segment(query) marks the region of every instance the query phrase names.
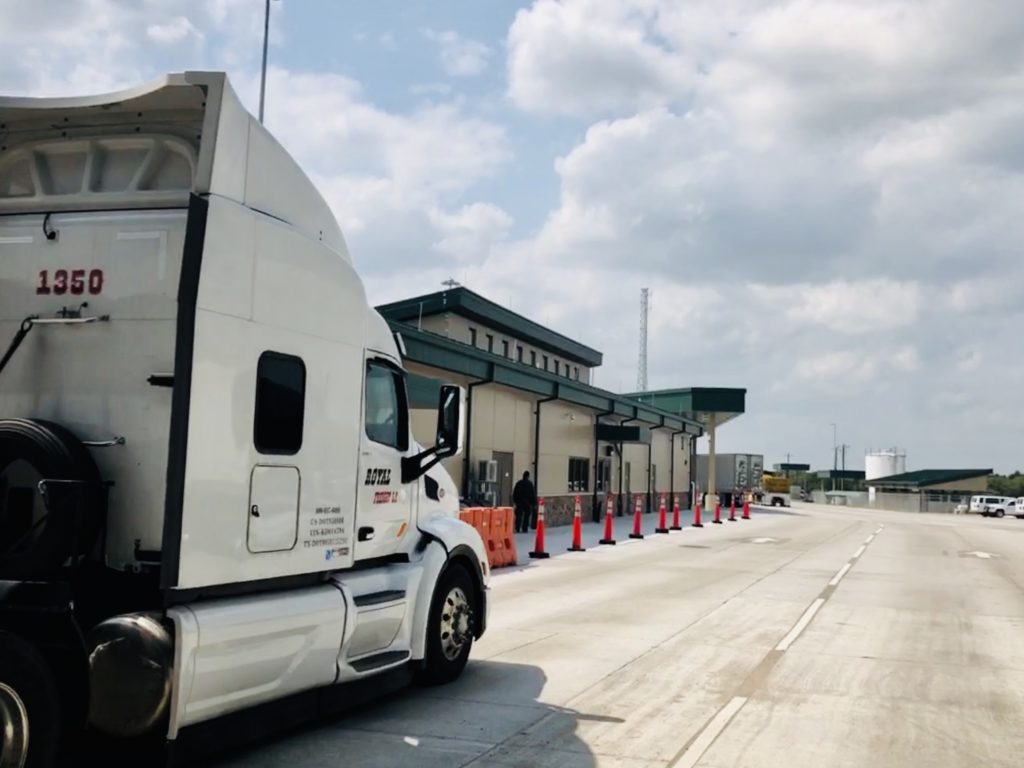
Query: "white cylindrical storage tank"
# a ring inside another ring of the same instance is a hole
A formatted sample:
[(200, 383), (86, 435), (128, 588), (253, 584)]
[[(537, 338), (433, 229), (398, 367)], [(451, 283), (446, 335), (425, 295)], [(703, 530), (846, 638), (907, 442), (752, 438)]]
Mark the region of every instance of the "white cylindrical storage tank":
[(869, 480), (901, 474), (905, 471), (905, 455), (898, 454), (895, 450), (885, 450), (883, 451), (873, 451), (866, 454), (865, 459), (865, 479)]

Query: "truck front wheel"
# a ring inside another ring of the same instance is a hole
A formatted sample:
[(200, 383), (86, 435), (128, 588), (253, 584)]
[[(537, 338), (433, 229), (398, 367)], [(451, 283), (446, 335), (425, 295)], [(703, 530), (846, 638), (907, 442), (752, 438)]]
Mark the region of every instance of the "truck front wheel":
[(452, 564), (442, 573), (434, 593), (427, 629), (426, 656), (424, 666), (419, 675), (419, 681), (424, 684), (433, 685), (450, 682), (459, 677), (467, 663), (473, 641), (473, 607), (476, 603), (473, 580), (464, 567), (458, 564)]
[(55, 764), (59, 742), (59, 705), (57, 689), (50, 669), (45, 661), (28, 643), (9, 633), (0, 632), (0, 766), (15, 768), (49, 768)]

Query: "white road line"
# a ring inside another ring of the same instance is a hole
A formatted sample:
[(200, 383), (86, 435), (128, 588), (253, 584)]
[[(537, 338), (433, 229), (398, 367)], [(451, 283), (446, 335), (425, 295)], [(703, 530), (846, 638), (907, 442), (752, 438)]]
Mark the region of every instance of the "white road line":
[(875, 538), (875, 534), (871, 534), (865, 541), (865, 545), (869, 545), (874, 539)]
[(857, 559), (864, 553), (866, 549), (866, 545), (861, 545), (858, 549), (853, 555), (853, 559)]
[(836, 586), (840, 581), (852, 567), (852, 563), (847, 563), (842, 567), (828, 584), (830, 586)]
[(817, 612), (825, 602), (825, 598), (818, 597), (804, 613), (791, 630), (775, 648), (775, 650), (782, 651), (786, 651), (790, 646), (799, 636), (809, 624)]
[(883, 530), (884, 526), (885, 525), (880, 525), (878, 529), (876, 529), (875, 534), (877, 534), (881, 532)]
[(670, 763), (669, 768), (693, 768), (734, 716), (744, 705), (748, 701), (746, 697), (737, 696), (730, 700), (703, 729), (677, 761)]

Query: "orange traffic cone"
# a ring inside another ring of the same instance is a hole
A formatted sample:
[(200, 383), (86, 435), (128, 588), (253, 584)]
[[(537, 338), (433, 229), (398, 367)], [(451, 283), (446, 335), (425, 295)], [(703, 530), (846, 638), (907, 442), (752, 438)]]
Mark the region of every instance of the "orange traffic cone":
[(734, 522), (737, 520), (735, 513), (736, 513), (735, 495), (734, 493), (731, 497), (730, 512), (728, 520)]
[(666, 500), (664, 495), (661, 495), (659, 503), (659, 523), (655, 532), (659, 534), (668, 534), (669, 530), (667, 526), (666, 513)]
[(581, 501), (579, 496), (575, 496), (574, 509), (572, 543), (568, 550), (577, 552), (586, 550), (582, 546), (581, 537), (582, 539), (581, 521)]
[(715, 508), (713, 523), (716, 524), (722, 524), (721, 515), (721, 507), (720, 503), (716, 503)]
[(644, 537), (641, 531), (641, 519), (642, 507), (641, 496), (637, 495), (635, 499), (634, 522), (633, 532), (628, 536), (632, 539), (643, 539)]
[(682, 530), (680, 522), (680, 509), (678, 497), (674, 497), (673, 502), (673, 523), (670, 529), (677, 531)]
[(604, 536), (599, 543), (603, 545), (615, 545), (613, 525), (614, 507), (615, 505), (613, 496), (609, 494), (606, 504), (605, 524), (604, 531)]
[(545, 550), (545, 502), (543, 498), (538, 498), (538, 515), (535, 544), (535, 549), (529, 553), (530, 557), (536, 559), (543, 559), (551, 557)]
[(697, 501), (694, 508), (694, 522), (692, 523), (692, 527), (703, 527), (701, 520), (701, 508), (700, 503), (701, 502)]
[(746, 520), (750, 520), (750, 504), (748, 500), (745, 500), (743, 506), (742, 519)]

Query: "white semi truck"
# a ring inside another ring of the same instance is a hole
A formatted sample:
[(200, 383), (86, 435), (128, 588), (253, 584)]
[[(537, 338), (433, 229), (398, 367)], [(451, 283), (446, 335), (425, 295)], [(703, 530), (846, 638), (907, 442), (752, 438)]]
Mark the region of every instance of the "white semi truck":
[(76, 98), (0, 98), (0, 581), (0, 765), (39, 768), (88, 749), (140, 755), (145, 746), (172, 758), (212, 743), (223, 746), (334, 710), (417, 678), (431, 684), (456, 679), (486, 624), (489, 571), (479, 533), (458, 519), (458, 491), (438, 461), (461, 450), (462, 391), (442, 387), (435, 446), (423, 449), (412, 437), (398, 338), (369, 304), (335, 218), (313, 184), (276, 140), (244, 109), (223, 73), (185, 72), (130, 91)]

